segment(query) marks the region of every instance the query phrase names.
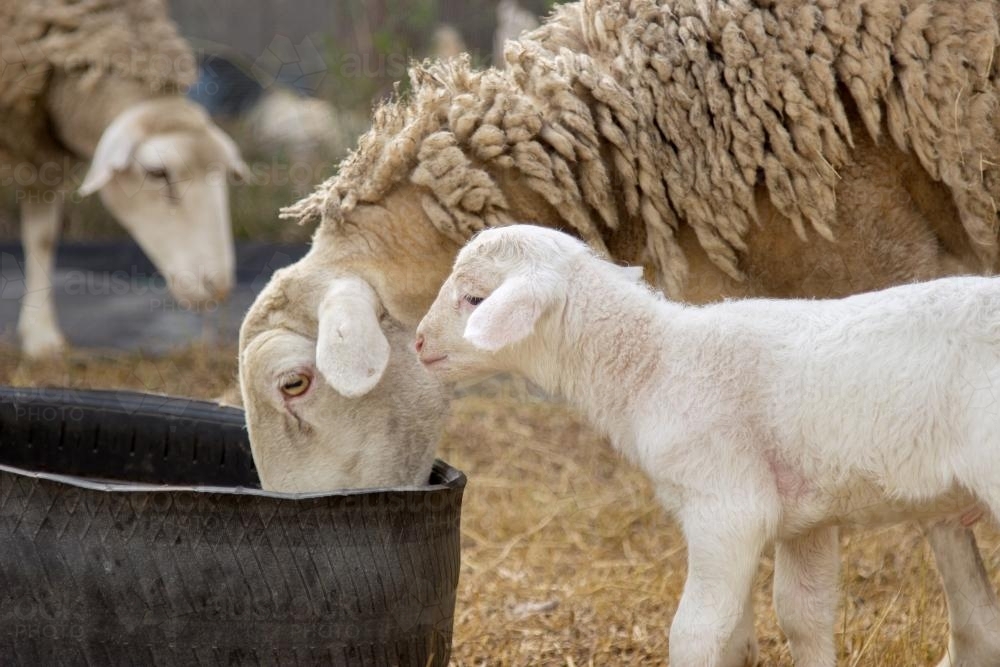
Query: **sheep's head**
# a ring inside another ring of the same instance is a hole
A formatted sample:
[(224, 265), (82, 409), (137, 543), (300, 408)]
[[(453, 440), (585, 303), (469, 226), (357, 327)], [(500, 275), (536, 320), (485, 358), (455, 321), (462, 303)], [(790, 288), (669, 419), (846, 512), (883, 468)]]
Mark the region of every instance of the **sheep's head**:
[(372, 287), (390, 316), (412, 330), (426, 311), (448, 273), (461, 244), (438, 231), (428, 219), (419, 202), (419, 196), (412, 187), (400, 187), (376, 202), (360, 204), (336, 225), (324, 224), (313, 237), (317, 259), (325, 269), (359, 277)]
[(246, 168), (233, 141), (213, 124), (201, 108), (183, 98), (167, 97), (136, 104), (119, 115), (102, 134), (80, 192), (84, 195), (99, 192), (103, 203), (136, 240), (166, 278), (171, 291), (184, 307), (198, 307), (225, 297), (231, 289), (234, 277), (234, 256), (227, 185), (227, 173), (245, 174)]
[(264, 489), (294, 492), (426, 483), (448, 405), (441, 387), (422, 372), (410, 348), (411, 332), (388, 316), (373, 288), (360, 278), (330, 270), (320, 249), (316, 247), (297, 264), (277, 272), (248, 313), (240, 332), (240, 384), (254, 459)]
[(451, 274), (442, 286), (437, 298), (418, 327), (416, 346), (420, 359), (427, 369), (443, 379), (458, 380), (505, 371), (517, 371), (506, 352), (529, 341), (542, 321), (559, 310), (580, 259), (594, 255), (583, 242), (555, 230), (527, 225), (487, 230), (477, 235), (459, 254)]

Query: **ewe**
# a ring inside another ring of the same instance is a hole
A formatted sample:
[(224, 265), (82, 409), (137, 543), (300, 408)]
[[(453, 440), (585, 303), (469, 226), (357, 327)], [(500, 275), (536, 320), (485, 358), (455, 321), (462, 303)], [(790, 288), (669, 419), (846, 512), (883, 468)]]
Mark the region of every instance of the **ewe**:
[[(241, 329), (240, 383), (255, 465), (264, 489), (285, 492), (313, 492), (339, 489), (426, 484), (447, 411), (447, 399), (441, 387), (423, 373), (410, 349), (411, 333), (387, 317), (371, 287), (356, 278), (325, 273), (323, 295), (309, 295), (313, 281), (301, 280), (302, 264), (279, 270), (282, 279), (270, 282), (258, 299), (286, 308), (269, 321), (266, 333), (248, 319)], [(311, 302), (317, 297), (321, 302), (317, 323), (321, 335), (317, 342), (294, 327), (294, 318), (304, 316), (294, 305)], [(267, 363), (246, 364), (245, 354)]]
[[(195, 60), (159, 0), (43, 0), (0, 3), (0, 183), (15, 186), (21, 211), (26, 270), (26, 288), (18, 328), (25, 354), (36, 357), (56, 352), (65, 345), (55, 317), (50, 281), (64, 198), (76, 186), (83, 197), (98, 191), (104, 204), (136, 240), (166, 278), (171, 291), (182, 305), (196, 307), (227, 296), (234, 278), (234, 256), (226, 179), (227, 172), (246, 173), (235, 143), (211, 122), (204, 110), (183, 98), (182, 90), (194, 80)], [(91, 164), (81, 182), (74, 173), (87, 160)]]
[[(1000, 382), (1000, 279), (950, 278), (834, 300), (743, 300), (694, 308), (665, 300), (642, 285), (640, 273), (599, 260), (584, 243), (554, 230), (529, 225), (483, 231), (460, 252), (452, 273), (417, 330), (417, 349), (427, 369), (448, 380), (501, 372), (517, 372), (577, 406), (626, 458), (640, 466), (652, 479), (660, 502), (678, 519), (688, 543), (689, 576), (669, 635), (672, 666), (742, 665), (755, 658), (750, 593), (759, 558), (766, 545), (776, 544), (775, 606), (797, 665), (835, 665), (834, 635), (837, 570), (837, 524), (866, 525), (961, 513), (981, 502), (1000, 518), (1000, 405), (992, 388)], [(1000, 637), (992, 637), (992, 652), (964, 657), (968, 665), (997, 664)]]
[[(390, 317), (413, 328), (434, 299), (460, 247), (477, 230), (522, 219), (570, 231), (623, 263), (643, 264), (652, 283), (679, 301), (703, 303), (730, 297), (837, 297), (940, 276), (996, 271), (1000, 162), (998, 1), (918, 0), (695, 2), (691, 0), (585, 0), (558, 5), (541, 27), (507, 44), (505, 69), (474, 70), (464, 61), (413, 68), (411, 95), (378, 108), (369, 131), (331, 179), (286, 213), (302, 221), (323, 221), (297, 279), (314, 282), (307, 301), (258, 300), (246, 317), (259, 337), (290, 330), (315, 341), (322, 282), (331, 271), (359, 277), (373, 288)], [(1000, 606), (984, 572), (973, 534), (951, 520), (925, 524), (948, 598), (951, 639), (943, 665), (972, 664), (1000, 635)], [(252, 337), (244, 337), (241, 363), (287, 371), (267, 355), (246, 353)], [(274, 378), (245, 392), (268, 391)]]

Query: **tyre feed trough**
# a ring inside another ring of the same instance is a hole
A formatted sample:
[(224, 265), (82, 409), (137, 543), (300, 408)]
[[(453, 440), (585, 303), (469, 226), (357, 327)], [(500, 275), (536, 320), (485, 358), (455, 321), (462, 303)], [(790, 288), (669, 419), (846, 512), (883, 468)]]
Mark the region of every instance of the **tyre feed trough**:
[(446, 665), (449, 659), (459, 562), (459, 520), (465, 475), (438, 460), (427, 486), (320, 494), (283, 495), (261, 491), (253, 466), (241, 411), (205, 402), (130, 392), (0, 388), (0, 665)]

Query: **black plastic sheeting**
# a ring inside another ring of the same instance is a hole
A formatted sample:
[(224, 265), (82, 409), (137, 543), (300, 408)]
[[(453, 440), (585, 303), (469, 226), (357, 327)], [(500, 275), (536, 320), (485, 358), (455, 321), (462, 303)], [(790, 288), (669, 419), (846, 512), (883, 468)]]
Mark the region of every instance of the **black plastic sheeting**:
[[(213, 345), (235, 342), (243, 316), (275, 270), (299, 260), (307, 250), (306, 245), (285, 245), (245, 242), (236, 246), (237, 285), (228, 299), (200, 313), (184, 310), (170, 296), (163, 279), (133, 241), (62, 244), (58, 247), (53, 285), (57, 319), (71, 347), (128, 350), (159, 354), (197, 342)], [(10, 343), (16, 342), (16, 324), (25, 289), (23, 256), (20, 242), (0, 243), (0, 338)]]
[(427, 487), (290, 495), (262, 492), (254, 472), (241, 411), (205, 402), (130, 392), (0, 388), (0, 665), (340, 665), (407, 666), (446, 665), (449, 659), (459, 567), (460, 513), (465, 475), (438, 460)]

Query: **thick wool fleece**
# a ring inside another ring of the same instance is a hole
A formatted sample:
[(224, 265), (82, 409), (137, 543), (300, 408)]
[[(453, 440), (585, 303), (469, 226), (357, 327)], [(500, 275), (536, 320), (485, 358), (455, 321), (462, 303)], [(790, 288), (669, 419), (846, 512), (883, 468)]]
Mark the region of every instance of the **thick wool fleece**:
[(150, 96), (177, 92), (195, 81), (196, 63), (190, 47), (178, 34), (176, 26), (168, 17), (163, 0), (33, 0), (26, 2), (9, 0), (0, 4), (0, 152), (11, 158), (36, 162), (61, 159), (69, 154), (52, 133), (46, 110), (46, 98), (52, 81), (61, 75), (78, 78), (77, 90), (84, 92), (108, 85), (111, 80), (127, 80), (149, 91)]
[(804, 238), (808, 225), (828, 239), (836, 235), (835, 192), (839, 169), (850, 162), (853, 139), (849, 116), (855, 111), (874, 140), (889, 138), (902, 150), (914, 153), (927, 173), (950, 188), (965, 229), (983, 263), (996, 260), (1000, 185), (997, 92), (1000, 3), (990, 0), (719, 0), (713, 1), (587, 0), (559, 6), (543, 26), (507, 47), (507, 70), (472, 71), (466, 59), (413, 68), (411, 95), (378, 108), (372, 128), (335, 176), (285, 213), (301, 220), (318, 219), (335, 226), (360, 202), (375, 202), (402, 181), (424, 186), (423, 209), (441, 232), (461, 242), (478, 229), (512, 222), (501, 181), (513, 177), (546, 200), (580, 236), (601, 250), (603, 239), (626, 218), (642, 220), (646, 230), (646, 256), (658, 272), (660, 287), (678, 294), (688, 265), (674, 237), (680, 224), (690, 225), (713, 261), (735, 279), (743, 278), (736, 262), (748, 228), (756, 218), (755, 187), (765, 185), (770, 200)]

